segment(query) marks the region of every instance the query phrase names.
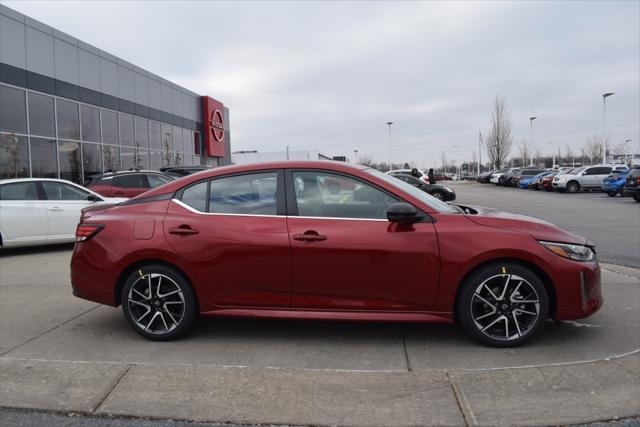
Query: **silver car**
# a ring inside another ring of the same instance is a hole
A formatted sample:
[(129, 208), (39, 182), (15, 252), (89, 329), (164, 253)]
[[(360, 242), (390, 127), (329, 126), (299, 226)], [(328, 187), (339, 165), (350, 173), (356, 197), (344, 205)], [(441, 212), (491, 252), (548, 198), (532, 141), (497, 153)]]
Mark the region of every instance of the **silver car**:
[(575, 193), (585, 189), (595, 189), (600, 190), (603, 180), (610, 174), (614, 167), (607, 165), (595, 165), (578, 168), (567, 174), (560, 174), (553, 178), (552, 187), (559, 192), (564, 192)]

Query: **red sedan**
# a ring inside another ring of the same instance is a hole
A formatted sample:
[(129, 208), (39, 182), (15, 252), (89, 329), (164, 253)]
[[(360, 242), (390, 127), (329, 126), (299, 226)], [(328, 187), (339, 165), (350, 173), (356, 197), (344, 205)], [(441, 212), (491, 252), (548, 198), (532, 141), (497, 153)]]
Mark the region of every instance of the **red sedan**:
[[(166, 184), (121, 204), (84, 209), (71, 264), (72, 285), (75, 296), (113, 306), (122, 305), (124, 315), (135, 331), (152, 340), (173, 340), (188, 331), (198, 314), (206, 316), (431, 322), (459, 322), (471, 336), (486, 344), (505, 347), (521, 344), (536, 334), (547, 319), (577, 319), (591, 315), (601, 307), (600, 271), (593, 246), (587, 240), (546, 222), (484, 208), (463, 207), (446, 204), (400, 180), (371, 169), (337, 162), (300, 162), (295, 161), (219, 168)], [(326, 182), (339, 183), (339, 191), (330, 191)]]

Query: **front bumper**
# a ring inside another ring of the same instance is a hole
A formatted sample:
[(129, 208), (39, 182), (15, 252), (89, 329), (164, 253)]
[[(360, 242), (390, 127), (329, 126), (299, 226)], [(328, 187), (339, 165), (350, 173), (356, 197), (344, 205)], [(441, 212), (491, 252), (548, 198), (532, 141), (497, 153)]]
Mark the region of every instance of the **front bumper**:
[(558, 261), (563, 264), (562, 268), (556, 270), (553, 279), (556, 286), (557, 299), (556, 320), (572, 320), (584, 318), (593, 315), (602, 307), (604, 302), (601, 290), (601, 271), (598, 262), (577, 262), (563, 259)]
[(567, 182), (565, 181), (553, 181), (552, 183), (552, 187), (555, 188), (559, 188), (563, 189), (567, 187), (566, 186)]

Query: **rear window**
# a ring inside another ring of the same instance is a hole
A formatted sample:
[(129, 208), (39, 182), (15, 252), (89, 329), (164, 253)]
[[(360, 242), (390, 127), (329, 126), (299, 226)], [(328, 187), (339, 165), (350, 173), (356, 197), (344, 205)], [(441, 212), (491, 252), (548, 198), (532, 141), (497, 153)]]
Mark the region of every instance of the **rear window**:
[(38, 200), (37, 190), (35, 182), (20, 182), (16, 183), (12, 183), (0, 185), (0, 200), (13, 201)]
[(113, 186), (121, 188), (142, 188), (147, 187), (146, 183), (143, 176), (139, 174), (131, 174), (125, 175), (117, 176), (113, 178)]

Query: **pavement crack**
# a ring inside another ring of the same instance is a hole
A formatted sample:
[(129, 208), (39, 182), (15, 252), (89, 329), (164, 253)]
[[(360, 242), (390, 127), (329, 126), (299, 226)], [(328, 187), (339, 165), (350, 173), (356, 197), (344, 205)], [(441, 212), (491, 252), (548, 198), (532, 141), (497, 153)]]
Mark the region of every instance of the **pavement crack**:
[(465, 426), (478, 425), (477, 421), (462, 390), (459, 390), (455, 382), (451, 377), (449, 372), (447, 372), (446, 377), (449, 382), (457, 405), (461, 414)]
[(407, 367), (407, 371), (411, 372), (413, 370), (410, 361), (409, 354), (408, 356), (407, 344), (403, 326), (400, 326), (402, 339), (403, 343), (403, 348)]
[(23, 346), (28, 344), (41, 337), (57, 329), (90, 312), (100, 307), (100, 305), (95, 305), (95, 306), (55, 326), (54, 326), (47, 330), (9, 349), (0, 354), (0, 358), (1, 357)]
[(134, 366), (129, 364), (116, 379), (111, 386), (108, 387), (103, 397), (102, 397), (91, 411), (94, 415), (96, 412), (111, 394), (124, 377), (130, 370)]

